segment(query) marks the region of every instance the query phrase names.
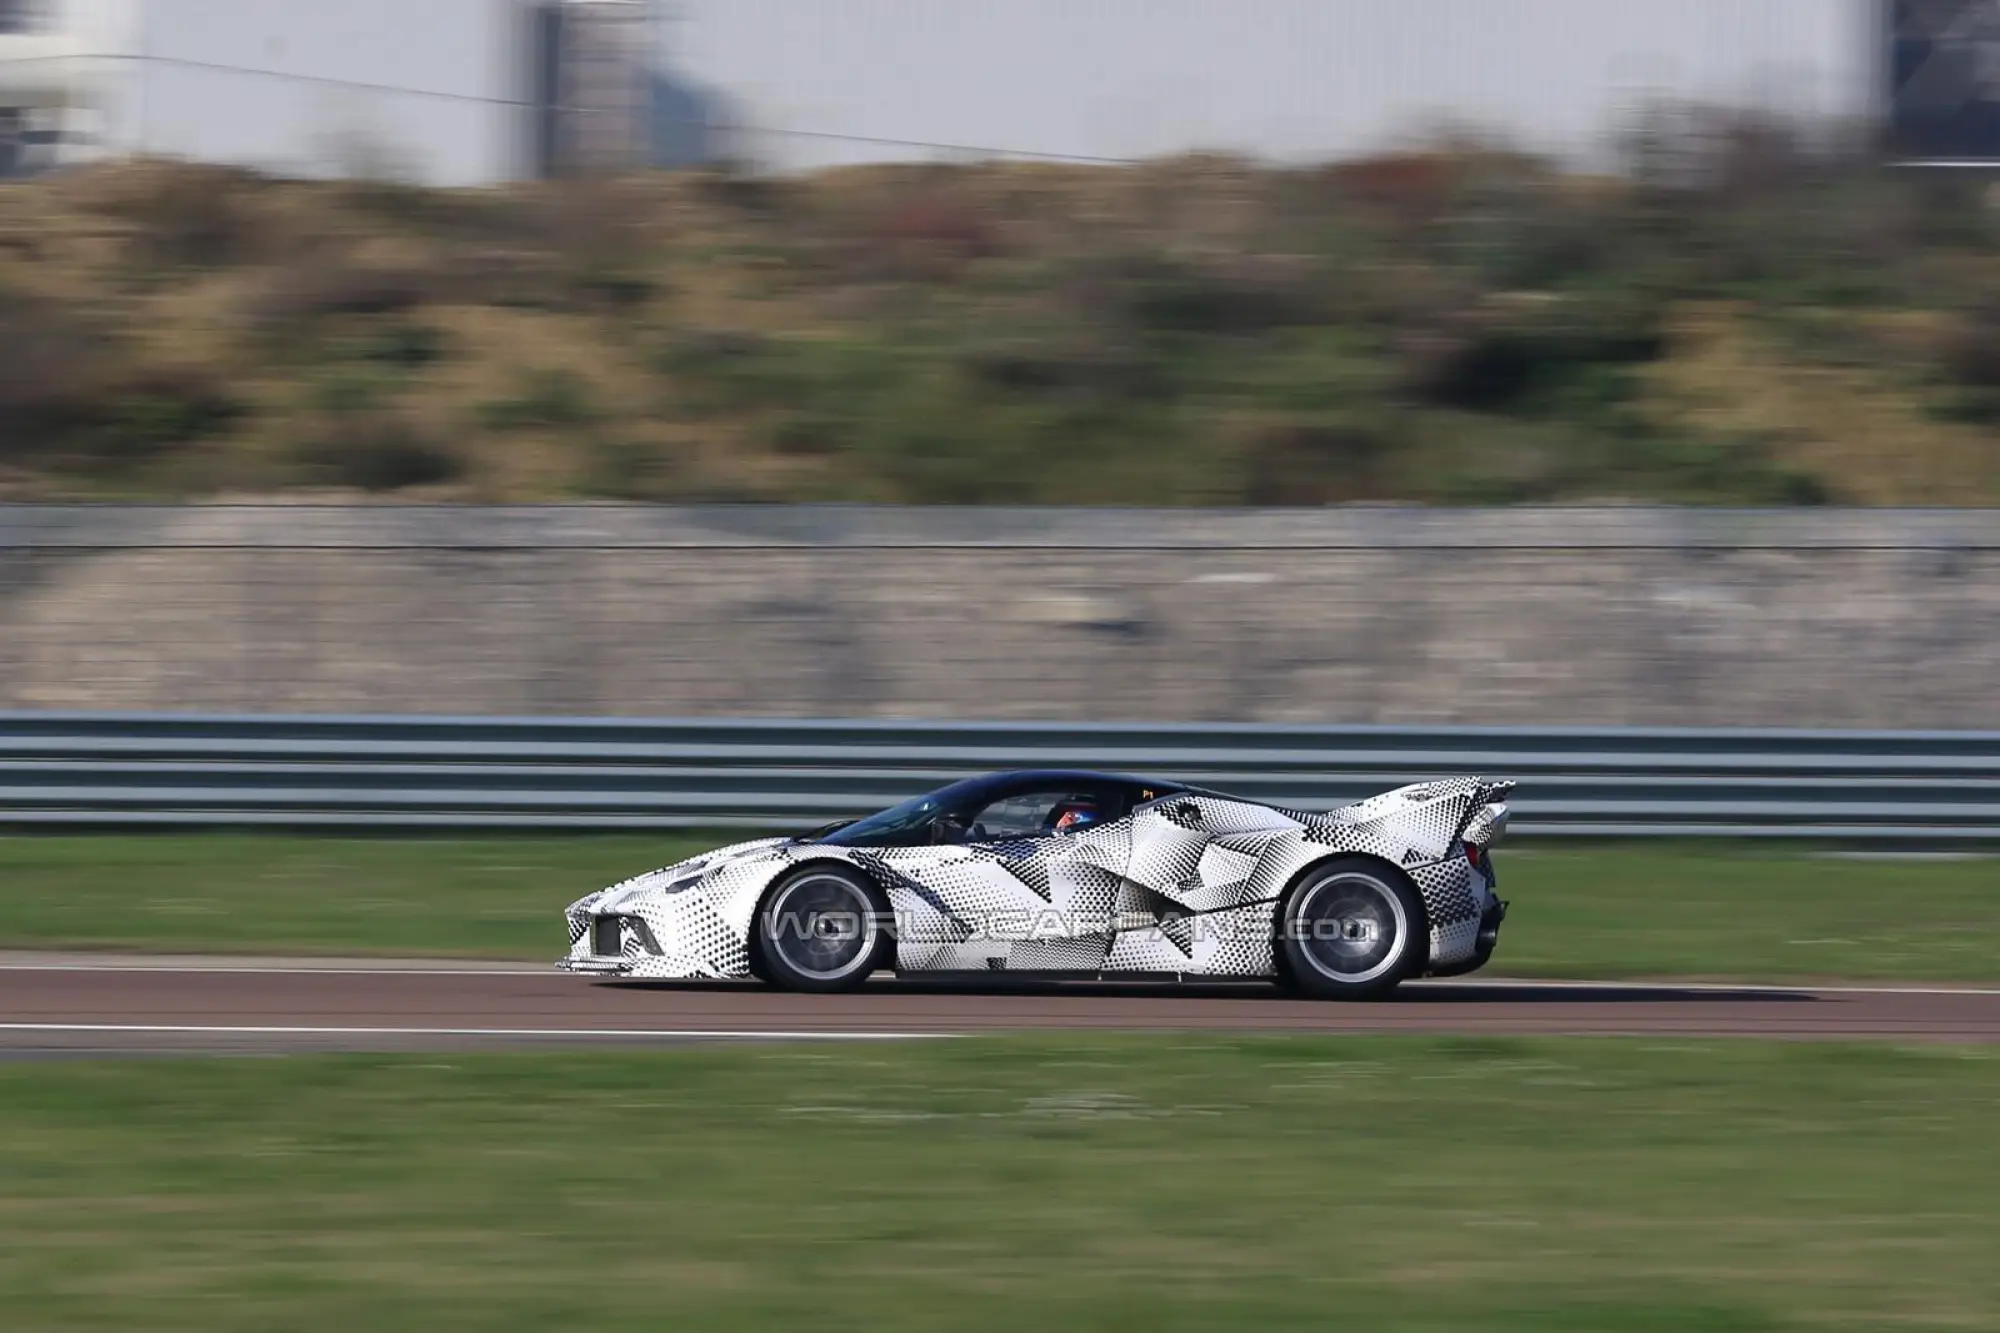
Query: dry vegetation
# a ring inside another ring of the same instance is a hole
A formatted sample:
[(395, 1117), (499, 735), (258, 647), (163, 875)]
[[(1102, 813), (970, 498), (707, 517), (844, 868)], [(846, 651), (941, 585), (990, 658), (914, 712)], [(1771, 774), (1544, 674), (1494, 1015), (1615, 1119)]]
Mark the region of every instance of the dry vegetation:
[(2000, 220), (1976, 183), (1889, 174), (1852, 155), (1810, 151), (1775, 127), (1740, 124), (1643, 148), (1619, 179), (1578, 179), (1502, 151), (1446, 150), (1289, 172), (1199, 158), (1128, 169), (1004, 165), (859, 169), (782, 181), (720, 171), (440, 193), (379, 182), (302, 183), (188, 165), (135, 162), (0, 188), (0, 497), (190, 496), (333, 489), (471, 500), (566, 498), (1221, 504), (1657, 499), (1706, 503), (1995, 503), (2000, 492)]

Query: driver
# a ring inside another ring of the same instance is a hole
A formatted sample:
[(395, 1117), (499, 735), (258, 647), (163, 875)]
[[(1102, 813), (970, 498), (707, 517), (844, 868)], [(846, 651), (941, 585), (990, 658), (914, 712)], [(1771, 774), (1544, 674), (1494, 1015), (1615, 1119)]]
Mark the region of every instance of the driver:
[(1077, 799), (1062, 802), (1051, 812), (1053, 832), (1078, 832), (1096, 823), (1100, 817), (1095, 803), (1088, 800)]

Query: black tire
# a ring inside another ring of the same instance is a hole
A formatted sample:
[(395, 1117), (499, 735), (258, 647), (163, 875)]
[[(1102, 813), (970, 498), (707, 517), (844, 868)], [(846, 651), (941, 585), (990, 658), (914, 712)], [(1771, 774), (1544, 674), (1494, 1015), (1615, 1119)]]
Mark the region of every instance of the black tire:
[(753, 921), (752, 934), (747, 946), (748, 972), (753, 979), (768, 986), (775, 985), (771, 974), (765, 963), (761, 943), (757, 936), (757, 923)]
[(1363, 1000), (1384, 996), (1424, 966), (1429, 926), (1421, 898), (1408, 877), (1386, 863), (1367, 858), (1343, 857), (1312, 867), (1289, 891), (1277, 912), (1279, 983), (1293, 992), (1322, 999)]
[[(1283, 946), (1281, 937), (1274, 937), (1273, 948), (1274, 970), (1272, 980), (1279, 991), (1288, 997), (1308, 998), (1307, 992), (1299, 985), (1290, 960)], [(1280, 923), (1274, 913), (1274, 927)]]
[(754, 925), (750, 963), (752, 974), (779, 989), (810, 993), (837, 993), (858, 989), (880, 964), (891, 944), (888, 907), (878, 887), (854, 870), (837, 864), (802, 867), (774, 885), (760, 906)]

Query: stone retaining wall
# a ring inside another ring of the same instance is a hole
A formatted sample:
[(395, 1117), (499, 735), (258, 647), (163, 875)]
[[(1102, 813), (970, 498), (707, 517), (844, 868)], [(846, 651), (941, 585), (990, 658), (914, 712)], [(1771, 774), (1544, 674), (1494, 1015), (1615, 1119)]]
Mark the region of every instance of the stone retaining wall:
[(485, 510), (399, 506), (0, 507), (0, 708), (188, 711), (913, 717), (2000, 729), (2000, 515), (1981, 512), (1373, 509), (1260, 512), (589, 506)]

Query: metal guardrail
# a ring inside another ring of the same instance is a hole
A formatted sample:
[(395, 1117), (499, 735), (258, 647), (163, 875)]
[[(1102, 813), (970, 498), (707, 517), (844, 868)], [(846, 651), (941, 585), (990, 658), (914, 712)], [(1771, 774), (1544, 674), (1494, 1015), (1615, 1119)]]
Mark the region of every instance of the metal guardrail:
[(275, 717), (0, 713), (0, 826), (260, 826), (465, 829), (797, 828), (861, 814), (969, 773), (1031, 766), (1100, 768), (1177, 779), (1296, 808), (1329, 809), (1425, 777), (1468, 773), (1520, 781), (1514, 828), (1518, 835), (1764, 837), (1942, 843), (2000, 839), (2000, 734), (1671, 730), (1012, 724), (759, 720), (701, 721)]

